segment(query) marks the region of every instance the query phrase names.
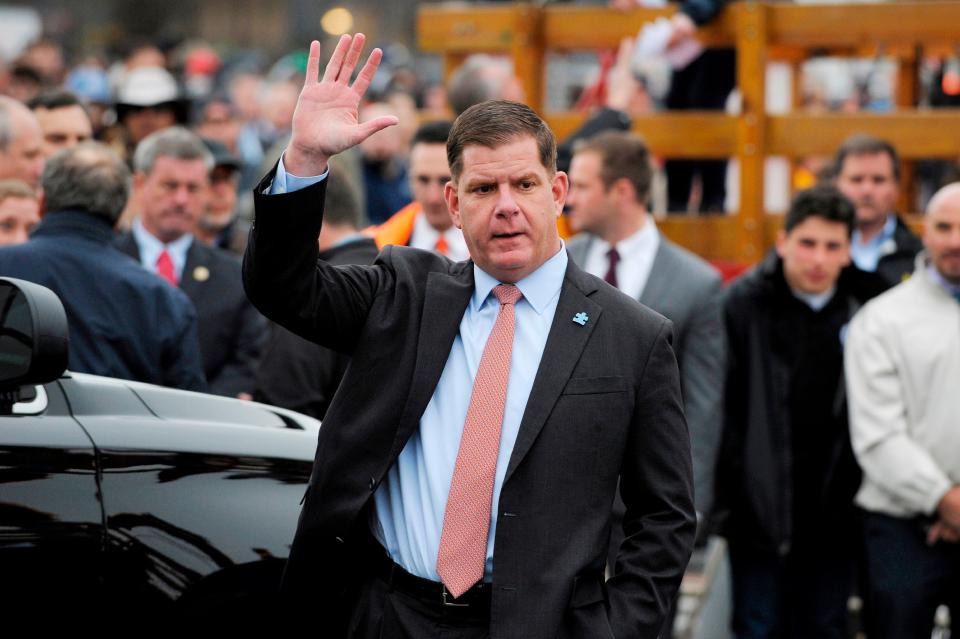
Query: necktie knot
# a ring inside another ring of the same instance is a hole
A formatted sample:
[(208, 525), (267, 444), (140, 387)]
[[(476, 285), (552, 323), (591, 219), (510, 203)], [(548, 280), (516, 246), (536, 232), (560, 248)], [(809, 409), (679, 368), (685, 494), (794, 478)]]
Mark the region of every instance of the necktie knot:
[(522, 296), (520, 289), (514, 285), (510, 284), (501, 284), (496, 286), (495, 286), (492, 292), (497, 298), (501, 305), (514, 305)]

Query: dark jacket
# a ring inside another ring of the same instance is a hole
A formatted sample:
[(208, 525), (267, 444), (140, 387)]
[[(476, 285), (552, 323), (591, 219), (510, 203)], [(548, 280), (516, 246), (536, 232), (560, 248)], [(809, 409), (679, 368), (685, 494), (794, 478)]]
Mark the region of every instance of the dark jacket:
[(193, 390), (206, 390), (197, 345), (196, 311), (187, 297), (113, 247), (113, 230), (105, 218), (80, 211), (57, 211), (46, 214), (28, 242), (22, 245), (0, 248), (0, 275), (25, 279), (48, 287), (59, 296), (66, 310), (70, 331), (69, 370), (121, 378)]
[[(489, 634), (492, 639), (584, 639), (605, 636), (656, 636), (684, 571), (692, 545), (695, 523), (691, 492), (691, 464), (670, 322), (570, 263), (567, 268), (552, 325), (504, 477), (497, 516)], [(300, 335), (352, 355), (352, 360), (320, 430), (315, 463), (284, 579), (285, 597), (332, 638), (350, 636), (343, 625), (358, 595), (357, 588), (376, 568), (376, 553), (367, 549), (373, 495), (416, 429), (439, 380), (474, 288), (472, 262), (454, 262), (431, 252), (398, 246), (385, 247), (372, 266), (330, 266), (316, 259), (325, 182), (285, 195), (261, 195), (267, 180), (255, 192), (257, 216), (245, 257), (244, 280), (250, 298), (266, 315)], [(626, 510), (625, 531), (614, 577), (604, 583), (610, 512), (619, 477)], [(570, 319), (579, 313), (590, 318), (584, 325)]]
[[(348, 356), (306, 340), (277, 324), (271, 322), (269, 341), (258, 369), (256, 400), (294, 410), (322, 420), (337, 389), (350, 360)], [(364, 238), (330, 248), (320, 253), (320, 259), (332, 265), (361, 264), (372, 264), (378, 253), (377, 245), (372, 238)]]
[(896, 225), (891, 244), (878, 261), (876, 272), (886, 283), (888, 288), (899, 284), (913, 273), (916, 255), (923, 249), (922, 242), (910, 229), (902, 219), (898, 216), (896, 220)]
[[(233, 255), (195, 240), (190, 244), (179, 287), (190, 299), (196, 307), (201, 358), (211, 393), (232, 397), (242, 393), (254, 394), (256, 371), (267, 330), (266, 320), (251, 306), (243, 290), (240, 261)], [(139, 249), (133, 234), (127, 234), (118, 239), (118, 248), (139, 261)]]
[(810, 525), (853, 516), (852, 500), (861, 478), (849, 440), (842, 362), (842, 342), (847, 322), (864, 302), (884, 290), (877, 276), (848, 267), (840, 276), (835, 295), (819, 313), (794, 297), (783, 276), (782, 260), (772, 251), (762, 263), (731, 285), (725, 303), (725, 319), (729, 350), (723, 438), (718, 462), (714, 527), (731, 541), (750, 545), (756, 550), (788, 554), (798, 534), (806, 541), (816, 534)]

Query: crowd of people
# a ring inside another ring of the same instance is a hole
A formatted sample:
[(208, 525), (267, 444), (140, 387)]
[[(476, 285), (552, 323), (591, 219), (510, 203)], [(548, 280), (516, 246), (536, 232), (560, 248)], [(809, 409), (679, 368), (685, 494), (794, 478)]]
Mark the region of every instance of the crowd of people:
[[(729, 542), (734, 597), (733, 630), (738, 638), (848, 636), (848, 598), (861, 595), (868, 638), (930, 637), (936, 607), (947, 603), (960, 618), (960, 314), (960, 182), (942, 187), (929, 202), (919, 238), (895, 211), (902, 176), (896, 148), (882, 139), (853, 133), (837, 150), (829, 177), (795, 195), (773, 248), (761, 263), (727, 286), (709, 263), (665, 238), (648, 208), (654, 169), (645, 142), (630, 131), (627, 103), (638, 87), (614, 68), (605, 101), (557, 151), (558, 168), (569, 175), (565, 223), (575, 234), (564, 243), (572, 263), (671, 320), (691, 450), (698, 539), (719, 533)], [(0, 250), (0, 274), (42, 283), (61, 296), (70, 322), (70, 369), (277, 404), (324, 419), (351, 359), (344, 351), (321, 346), (263, 317), (245, 295), (241, 263), (251, 223), (252, 190), (281, 194), (304, 189), (303, 178), (284, 166), (301, 80), (271, 80), (244, 71), (199, 95), (189, 95), (155, 47), (133, 49), (113, 75), (89, 60), (71, 70), (40, 65), (0, 88), (0, 197)], [(459, 261), (477, 257), (457, 215), (451, 215), (448, 183), (463, 167), (449, 165), (452, 119), (436, 118), (417, 124), (424, 96), (388, 81), (359, 105), (361, 122), (396, 116), (399, 122), (330, 157), (318, 245), (321, 260), (332, 265), (370, 265), (388, 245), (409, 246)], [(488, 100), (524, 100), (510, 68), (481, 57), (466, 62), (445, 88), (453, 117)], [(618, 494), (610, 528), (608, 575), (616, 579), (618, 550), (637, 530), (624, 527), (625, 502)], [(718, 207), (719, 198), (704, 195), (704, 210)], [(257, 183), (279, 161), (274, 178)]]

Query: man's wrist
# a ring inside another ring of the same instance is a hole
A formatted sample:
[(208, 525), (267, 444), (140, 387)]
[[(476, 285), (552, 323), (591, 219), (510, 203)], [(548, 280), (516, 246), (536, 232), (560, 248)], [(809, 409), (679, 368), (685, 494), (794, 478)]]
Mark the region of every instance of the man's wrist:
[(301, 177), (316, 176), (321, 175), (326, 172), (329, 160), (329, 155), (305, 152), (292, 144), (289, 144), (283, 153), (284, 163), (285, 170), (292, 176)]

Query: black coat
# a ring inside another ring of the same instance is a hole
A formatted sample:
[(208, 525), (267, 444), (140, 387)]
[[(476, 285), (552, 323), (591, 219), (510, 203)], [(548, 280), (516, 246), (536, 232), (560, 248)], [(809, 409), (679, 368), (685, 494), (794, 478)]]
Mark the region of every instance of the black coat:
[[(692, 546), (695, 525), (689, 441), (685, 426), (670, 322), (569, 262), (552, 325), (502, 484), (494, 549), (490, 639), (521, 637), (532, 639), (656, 636), (681, 578)], [(431, 252), (397, 246), (386, 247), (372, 266), (330, 266), (316, 259), (325, 182), (292, 193), (264, 196), (267, 180), (255, 191), (257, 215), (244, 262), (244, 281), (250, 298), (267, 316), (304, 337), (352, 355), (352, 360), (320, 430), (315, 464), (284, 579), (285, 591), (329, 638), (347, 636), (342, 624), (356, 599), (356, 586), (370, 574), (369, 517), (375, 492), (416, 428), (439, 380), (474, 288), (472, 262), (455, 263)], [(626, 507), (624, 525), (627, 535), (618, 556), (615, 576), (603, 584), (610, 515), (618, 478)], [(584, 326), (571, 320), (578, 312), (590, 316)]]
[[(864, 302), (883, 291), (884, 286), (877, 276), (848, 267), (840, 276), (834, 298), (817, 314), (793, 296), (783, 276), (782, 261), (772, 251), (762, 263), (731, 285), (725, 301), (725, 322), (729, 348), (723, 437), (717, 468), (714, 528), (733, 542), (749, 544), (755, 549), (780, 554), (789, 553), (798, 534), (806, 541), (815, 536), (816, 524), (853, 517), (853, 499), (861, 477), (852, 450), (849, 436), (842, 364), (842, 340), (847, 322)], [(804, 520), (795, 521), (798, 509)]]
[(196, 313), (187, 297), (113, 247), (114, 232), (105, 218), (80, 211), (54, 211), (46, 214), (28, 242), (22, 245), (0, 248), (0, 275), (25, 279), (48, 287), (59, 296), (65, 307), (70, 329), (69, 370), (121, 378), (192, 390), (206, 390), (206, 385), (198, 353)]
[[(348, 356), (306, 340), (277, 324), (270, 322), (270, 338), (258, 368), (256, 400), (294, 410), (322, 420), (337, 389), (350, 360)], [(378, 253), (377, 244), (369, 237), (330, 248), (320, 253), (320, 259), (332, 265), (359, 264), (372, 264)]]
[(887, 287), (895, 286), (911, 275), (914, 271), (916, 255), (924, 248), (921, 241), (898, 216), (890, 250), (878, 260), (876, 272), (886, 283)]
[[(196, 307), (201, 359), (211, 393), (232, 397), (242, 393), (254, 394), (257, 367), (267, 332), (266, 321), (247, 300), (242, 285), (240, 260), (225, 251), (208, 246), (195, 239), (189, 247), (179, 287), (190, 299)], [(117, 247), (140, 262), (139, 249), (133, 234), (124, 234), (118, 241)]]

